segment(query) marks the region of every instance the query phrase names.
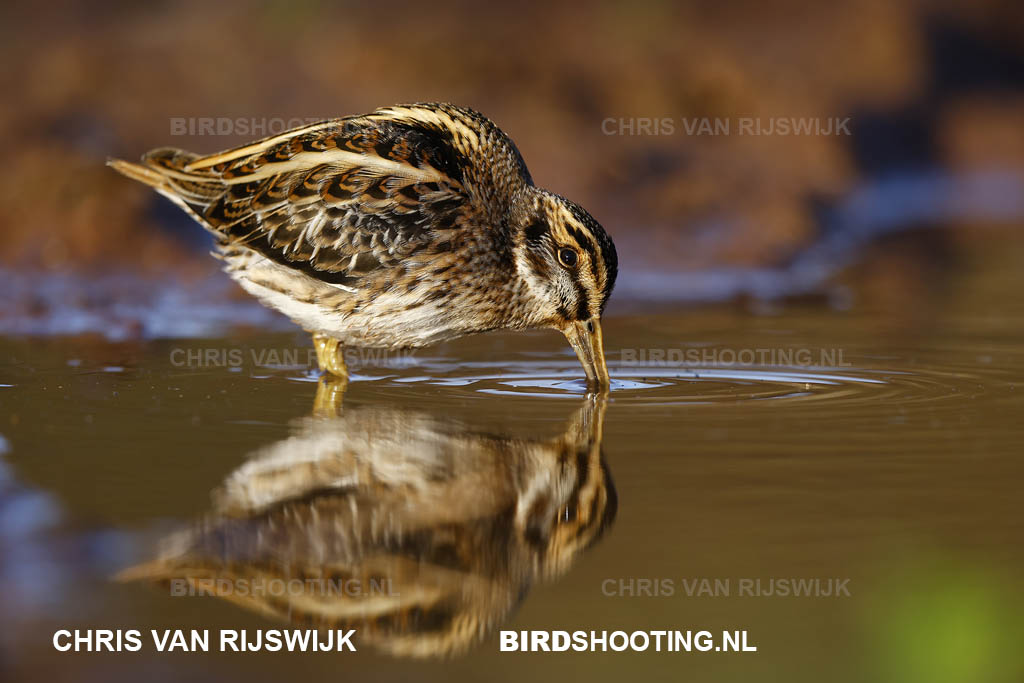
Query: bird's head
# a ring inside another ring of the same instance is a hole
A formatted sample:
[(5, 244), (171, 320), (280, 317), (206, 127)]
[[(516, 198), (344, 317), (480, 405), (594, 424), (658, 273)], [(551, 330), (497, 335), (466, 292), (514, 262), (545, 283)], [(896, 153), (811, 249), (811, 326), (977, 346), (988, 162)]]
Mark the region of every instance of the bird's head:
[(514, 250), (518, 275), (526, 284), (531, 300), (530, 309), (526, 316), (531, 326), (556, 328), (566, 336), (583, 365), (589, 382), (604, 390), (609, 386), (609, 379), (603, 347), (600, 319), (615, 282), (617, 271), (617, 257), (614, 244), (600, 224), (582, 208), (566, 199), (545, 191), (533, 191), (517, 213)]

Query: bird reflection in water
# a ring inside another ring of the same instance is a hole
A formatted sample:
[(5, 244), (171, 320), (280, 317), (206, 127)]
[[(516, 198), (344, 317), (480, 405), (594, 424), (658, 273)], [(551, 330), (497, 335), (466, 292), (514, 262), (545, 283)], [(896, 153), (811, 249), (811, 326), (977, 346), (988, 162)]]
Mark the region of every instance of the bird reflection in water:
[(587, 395), (562, 434), (547, 440), (522, 439), (476, 432), (455, 421), (416, 411), (368, 405), (347, 406), (326, 418), (321, 395), (316, 416), (296, 421), (291, 437), (256, 452), (214, 492), (213, 511), (200, 523), (166, 539), (159, 559), (126, 570), (121, 578), (147, 580), (218, 596), (262, 614), (316, 628), (356, 628), (356, 641), (398, 656), (442, 656), (464, 651), (506, 620), (534, 582), (554, 579), (565, 573), (583, 550), (597, 541), (613, 522), (617, 507), (615, 490), (601, 451), (605, 396)]

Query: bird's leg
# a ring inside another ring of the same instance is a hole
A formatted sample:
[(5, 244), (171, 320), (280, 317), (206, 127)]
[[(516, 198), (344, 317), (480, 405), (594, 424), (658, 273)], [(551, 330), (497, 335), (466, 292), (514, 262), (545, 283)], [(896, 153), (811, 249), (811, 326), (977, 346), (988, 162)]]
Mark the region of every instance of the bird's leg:
[(338, 340), (321, 334), (313, 334), (314, 345), (320, 370), (330, 375), (348, 381), (348, 371), (344, 359), (342, 347)]
[(314, 415), (324, 417), (333, 417), (339, 415), (343, 397), (348, 381), (348, 373), (343, 354), (343, 350), (339, 341), (328, 336), (314, 333), (312, 337), (319, 367), (323, 374), (319, 380), (313, 411)]

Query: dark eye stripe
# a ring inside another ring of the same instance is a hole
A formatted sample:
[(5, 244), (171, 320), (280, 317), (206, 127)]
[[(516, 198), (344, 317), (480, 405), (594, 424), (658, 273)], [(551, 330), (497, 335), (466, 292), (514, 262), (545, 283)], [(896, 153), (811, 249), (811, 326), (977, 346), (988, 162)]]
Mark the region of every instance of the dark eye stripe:
[(594, 247), (593, 243), (584, 232), (571, 226), (566, 226), (567, 230), (580, 247), (586, 251), (590, 257), (590, 269), (594, 279), (595, 283), (601, 282), (600, 267), (598, 262), (597, 251)]
[(599, 264), (597, 258), (591, 257), (590, 262), (590, 269), (595, 283), (599, 283), (601, 281), (599, 273)]
[(591, 241), (583, 231), (573, 226), (566, 225), (566, 229), (581, 249), (585, 250), (589, 255), (592, 261), (596, 260), (597, 255), (594, 247)]
[(577, 303), (576, 320), (585, 320), (590, 318), (590, 307), (584, 287), (574, 280), (577, 292)]
[(539, 243), (550, 231), (550, 226), (545, 220), (538, 220), (526, 228), (524, 232), (527, 242)]
[(607, 303), (615, 284), (618, 266), (617, 255), (614, 244), (611, 239), (596, 221), (587, 212), (577, 205), (567, 200), (563, 200), (575, 218), (590, 230), (598, 244), (602, 257), (605, 277), (603, 290), (602, 307)]

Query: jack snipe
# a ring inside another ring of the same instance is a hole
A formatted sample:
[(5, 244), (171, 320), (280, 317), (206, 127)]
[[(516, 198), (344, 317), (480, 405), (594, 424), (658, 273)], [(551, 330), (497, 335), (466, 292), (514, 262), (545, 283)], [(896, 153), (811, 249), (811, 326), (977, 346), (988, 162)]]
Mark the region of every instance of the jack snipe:
[(297, 129), (226, 152), (205, 157), (172, 148), (152, 150), (138, 164), (111, 159), (114, 169), (151, 186), (180, 206), (217, 237), (217, 249), (229, 272), (245, 289), (313, 333), (322, 370), (345, 377), (342, 346), (416, 347), (466, 334), (501, 329), (555, 328), (563, 332), (576, 352), (591, 384), (607, 387), (609, 379), (604, 357), (600, 318), (616, 279), (617, 259), (612, 239), (583, 208), (535, 185), (514, 143), (490, 120), (476, 112), (448, 104), (419, 104), (383, 108), (367, 115), (330, 120)]

